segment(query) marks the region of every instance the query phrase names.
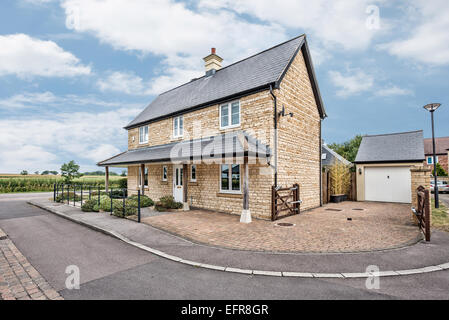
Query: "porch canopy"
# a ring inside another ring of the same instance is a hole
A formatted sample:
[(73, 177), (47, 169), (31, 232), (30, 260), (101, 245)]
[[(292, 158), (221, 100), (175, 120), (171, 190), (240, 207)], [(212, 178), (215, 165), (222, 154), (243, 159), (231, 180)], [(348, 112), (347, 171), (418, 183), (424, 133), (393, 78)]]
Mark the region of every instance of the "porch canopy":
[(184, 163), (192, 161), (204, 161), (239, 158), (243, 157), (264, 159), (268, 162), (271, 155), (271, 150), (268, 146), (244, 131), (237, 131), (230, 133), (222, 134), (210, 137), (177, 142), (161, 145), (134, 149), (119, 154), (96, 164), (99, 166), (124, 166), (136, 164), (169, 162), (176, 163)]

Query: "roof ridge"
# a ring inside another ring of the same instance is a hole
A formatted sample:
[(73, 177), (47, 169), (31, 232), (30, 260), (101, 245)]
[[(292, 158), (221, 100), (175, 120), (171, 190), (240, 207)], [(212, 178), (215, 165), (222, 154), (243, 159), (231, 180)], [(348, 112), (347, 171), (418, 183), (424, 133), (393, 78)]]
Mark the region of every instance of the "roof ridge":
[(368, 135), (364, 135), (361, 137), (373, 137), (380, 136), (395, 135), (406, 134), (419, 132), (423, 132), (423, 130), (416, 130), (412, 131), (401, 132), (391, 133), (384, 134)]
[[(217, 73), (236, 64), (237, 64), (252, 58), (268, 51), (276, 48), (287, 43), (297, 39), (304, 36), (305, 38), (306, 34), (304, 33), (300, 35), (276, 45), (264, 50), (245, 58), (232, 63), (218, 70), (216, 70), (216, 74)], [(179, 88), (183, 86), (199, 80), (206, 77), (206, 75), (204, 75), (198, 78), (195, 78), (190, 81), (173, 88), (158, 94), (158, 96), (165, 94), (171, 91)]]

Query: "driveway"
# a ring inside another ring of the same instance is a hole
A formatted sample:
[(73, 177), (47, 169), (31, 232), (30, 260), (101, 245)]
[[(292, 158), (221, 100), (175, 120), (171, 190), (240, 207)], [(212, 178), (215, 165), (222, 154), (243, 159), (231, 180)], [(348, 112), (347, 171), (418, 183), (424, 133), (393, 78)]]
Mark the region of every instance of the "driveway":
[[(412, 224), (412, 218), (409, 204), (370, 202), (354, 202), (348, 201), (337, 204), (331, 204), (273, 222), (255, 219), (249, 224), (243, 224), (239, 222), (239, 216), (202, 210), (195, 210), (142, 218), (142, 222), (196, 242), (220, 247), (244, 250), (279, 252), (356, 252), (395, 248), (415, 243), (422, 237), (418, 228)], [(279, 223), (283, 224), (288, 223), (292, 226), (280, 226)]]

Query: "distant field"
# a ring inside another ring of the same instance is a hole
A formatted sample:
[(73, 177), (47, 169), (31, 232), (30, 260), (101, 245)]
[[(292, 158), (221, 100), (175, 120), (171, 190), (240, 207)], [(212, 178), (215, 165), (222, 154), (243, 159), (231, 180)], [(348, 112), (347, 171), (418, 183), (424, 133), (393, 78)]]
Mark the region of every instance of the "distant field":
[[(31, 174), (27, 175), (13, 174), (0, 174), (0, 193), (25, 192), (38, 192), (53, 191), (53, 187), (54, 183), (63, 183), (63, 178), (59, 175), (37, 175)], [(74, 179), (74, 183), (75, 183), (93, 186), (104, 186), (105, 182), (105, 176), (84, 176), (80, 178)], [(111, 187), (118, 187), (119, 181), (122, 179), (126, 179), (126, 177), (116, 176), (110, 176), (109, 179)]]

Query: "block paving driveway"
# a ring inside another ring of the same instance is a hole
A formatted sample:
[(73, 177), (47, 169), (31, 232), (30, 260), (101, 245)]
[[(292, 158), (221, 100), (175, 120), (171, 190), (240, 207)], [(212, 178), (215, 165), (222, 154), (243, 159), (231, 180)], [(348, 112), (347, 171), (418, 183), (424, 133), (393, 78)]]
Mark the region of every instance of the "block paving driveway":
[[(416, 226), (412, 224), (412, 216), (409, 204), (366, 202), (352, 202), (348, 201), (337, 204), (328, 204), (323, 207), (303, 212), (298, 215), (287, 217), (274, 222), (253, 219), (252, 224), (243, 224), (239, 222), (239, 216), (202, 210), (194, 210), (186, 212), (179, 212), (143, 218), (142, 222), (196, 242), (221, 247), (244, 250), (279, 252), (355, 252), (395, 248), (415, 243), (422, 237)], [(294, 225), (287, 227), (279, 226), (278, 223), (290, 223)]]

